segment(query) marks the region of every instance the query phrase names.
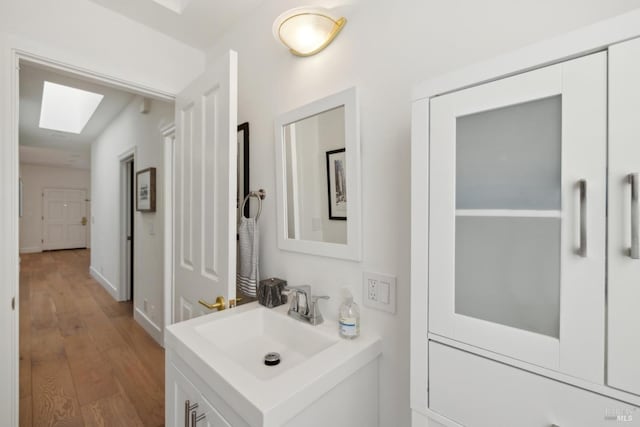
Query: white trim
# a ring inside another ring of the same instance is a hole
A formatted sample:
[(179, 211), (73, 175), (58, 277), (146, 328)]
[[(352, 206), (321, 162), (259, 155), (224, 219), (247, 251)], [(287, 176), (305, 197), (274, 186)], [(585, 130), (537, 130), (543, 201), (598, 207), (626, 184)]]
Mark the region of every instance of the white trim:
[(96, 269), (92, 265), (90, 268), (90, 274), (97, 282), (101, 284), (106, 291), (116, 300), (118, 300), (118, 291), (117, 287), (110, 282)]
[[(175, 124), (171, 124), (161, 130), (163, 136), (164, 162), (164, 326), (165, 328), (173, 323), (175, 318), (174, 309), (174, 272), (173, 268), (174, 250), (174, 229), (173, 225), (174, 217), (174, 203), (173, 199), (174, 191), (174, 170)], [(160, 345), (164, 345), (164, 340), (163, 338)]]
[(143, 312), (137, 307), (135, 307), (134, 312), (134, 318), (137, 322), (159, 345), (163, 346), (163, 333), (162, 329), (158, 326)]
[(88, 79), (107, 85), (118, 88), (124, 91), (159, 100), (173, 102), (175, 99), (175, 95), (164, 91), (153, 89), (144, 85), (126, 81), (125, 80), (109, 76), (67, 63), (25, 51), (24, 49), (12, 49), (20, 59), (36, 64), (41, 65), (61, 71), (71, 73), (83, 78)]
[[(412, 114), (412, 142), (411, 167), (412, 175), (411, 198), (411, 271), (410, 326), (410, 405), (413, 410), (426, 415), (428, 408), (428, 369), (427, 365), (428, 355), (428, 344), (426, 339), (428, 322), (428, 271), (427, 266), (429, 257), (428, 242), (429, 237), (428, 230), (429, 174), (429, 145), (416, 143), (428, 139), (429, 122), (421, 119), (429, 116), (429, 100), (421, 100), (413, 103)], [(415, 184), (420, 181), (420, 185)]]
[(43, 251), (42, 247), (38, 246), (36, 247), (30, 247), (20, 248), (19, 253), (20, 251), (20, 254), (39, 253)]
[[(611, 18), (555, 38), (537, 43), (501, 56), (435, 78), (416, 85), (413, 90), (412, 145), (412, 213), (411, 272), (411, 337), (410, 350), (411, 372), (411, 409), (425, 415), (429, 415), (427, 390), (428, 378), (427, 332), (428, 282), (428, 209), (428, 189), (429, 133), (429, 122), (423, 118), (429, 117), (429, 103), (431, 98), (447, 93), (567, 60), (605, 49), (609, 46), (640, 36), (640, 9)], [(611, 394), (613, 390), (607, 389), (607, 394)]]

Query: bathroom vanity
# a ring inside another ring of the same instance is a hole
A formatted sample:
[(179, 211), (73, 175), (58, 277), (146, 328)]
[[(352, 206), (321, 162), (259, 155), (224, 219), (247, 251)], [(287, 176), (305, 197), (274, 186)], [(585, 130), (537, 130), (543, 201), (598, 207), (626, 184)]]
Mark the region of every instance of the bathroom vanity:
[[(287, 304), (270, 310), (254, 302), (234, 309), (196, 318), (170, 326), (166, 333), (166, 425), (170, 427), (222, 426), (245, 427), (271, 427), (282, 426), (319, 427), (378, 426), (378, 359), (382, 349), (379, 337), (364, 334), (352, 342), (339, 337), (337, 324), (329, 319), (316, 327), (287, 316)], [(281, 362), (273, 367), (265, 364), (265, 354), (279, 352)]]
[(426, 83), (417, 88), (413, 105), (412, 340), (412, 404), (415, 426), (435, 425), (494, 426), (600, 426), (612, 424), (640, 425), (640, 309), (640, 214), (638, 192), (640, 165), (640, 54), (639, 23), (620, 18)]

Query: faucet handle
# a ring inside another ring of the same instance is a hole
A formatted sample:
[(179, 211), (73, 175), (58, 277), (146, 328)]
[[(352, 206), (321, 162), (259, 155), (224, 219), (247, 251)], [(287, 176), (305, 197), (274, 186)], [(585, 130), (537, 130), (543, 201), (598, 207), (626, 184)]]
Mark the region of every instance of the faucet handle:
[(321, 299), (327, 300), (331, 298), (328, 296), (311, 296), (311, 310), (309, 322), (313, 325), (317, 325), (322, 324), (324, 320), (322, 315), (318, 307), (318, 301)]

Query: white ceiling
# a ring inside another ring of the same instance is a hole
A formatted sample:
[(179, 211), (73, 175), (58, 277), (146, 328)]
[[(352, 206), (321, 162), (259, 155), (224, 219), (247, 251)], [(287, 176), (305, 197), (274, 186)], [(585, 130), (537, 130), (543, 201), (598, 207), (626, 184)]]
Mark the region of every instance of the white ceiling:
[(257, 8), (265, 0), (189, 0), (181, 15), (151, 0), (91, 0), (91, 1), (154, 29), (198, 49), (204, 50), (212, 46), (222, 33), (245, 15)]
[[(69, 155), (80, 154), (81, 164), (89, 166), (85, 160), (89, 157), (91, 143), (97, 138), (106, 127), (133, 99), (135, 95), (116, 89), (102, 85), (68, 74), (29, 63), (21, 62), (20, 74), (19, 141), (21, 146), (21, 155), (28, 152), (21, 161), (28, 159), (41, 164), (50, 155), (53, 163), (63, 161), (62, 165), (68, 165)], [(81, 134), (74, 134), (44, 129), (38, 127), (42, 100), (44, 80), (102, 94), (104, 98), (94, 114), (85, 127)], [(29, 151), (22, 149), (22, 147), (30, 147)], [(41, 153), (36, 155), (37, 150), (41, 148)]]
[(23, 163), (57, 167), (85, 169), (90, 169), (90, 151), (84, 150), (80, 151), (76, 151), (54, 148), (35, 147), (20, 145), (20, 162)]

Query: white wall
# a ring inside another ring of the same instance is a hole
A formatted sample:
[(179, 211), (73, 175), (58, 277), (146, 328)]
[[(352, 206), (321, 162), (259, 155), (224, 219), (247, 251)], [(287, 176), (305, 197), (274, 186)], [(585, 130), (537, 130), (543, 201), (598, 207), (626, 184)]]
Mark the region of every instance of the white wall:
[(152, 88), (175, 94), (203, 70), (204, 58), (201, 52), (160, 33), (113, 12), (87, 0), (22, 0), (18, 1), (3, 1), (0, 5), (0, 32), (10, 36), (10, 45), (91, 71), (97, 72)]
[[(87, 198), (90, 199), (90, 171), (85, 169), (54, 167), (20, 163), (20, 175), (23, 181), (23, 216), (20, 220), (20, 252), (38, 252), (42, 251), (43, 230), (42, 226), (43, 204), (42, 194), (44, 189), (51, 188), (83, 189), (87, 191)], [(87, 242), (90, 243), (90, 226), (87, 226)], [(87, 218), (90, 218), (90, 203), (87, 203)]]
[[(174, 121), (174, 108), (172, 103), (152, 101), (149, 114), (142, 114), (138, 111), (143, 98), (137, 96), (104, 131), (92, 145), (92, 205), (93, 209), (91, 267), (92, 271), (115, 297), (119, 297), (121, 288), (120, 251), (122, 240), (120, 220), (121, 155), (135, 148), (135, 171), (156, 167), (156, 213), (134, 212), (134, 316), (158, 341), (162, 343), (163, 315), (164, 216), (163, 147), (162, 128)], [(148, 302), (148, 311), (144, 313), (143, 300)]]
[[(273, 21), (283, 11), (302, 4), (335, 5), (335, 1), (307, 0), (272, 0), (233, 28), (208, 53), (211, 60), (229, 48), (239, 52), (239, 122), (249, 121), (251, 126), (251, 187), (267, 189), (261, 219), (261, 271), (264, 277), (275, 276), (285, 278), (293, 285), (310, 282), (318, 294), (329, 294), (333, 298), (322, 310), (327, 317), (336, 318), (340, 286), (350, 286), (358, 302), (362, 300), (361, 277), (363, 271), (390, 273), (398, 278), (397, 315), (363, 309), (361, 329), (378, 331), (385, 343), (380, 368), (380, 426), (410, 426), (409, 394), (410, 202), (410, 110), (412, 85), (451, 70), (640, 6), (639, 0), (542, 0), (538, 1), (508, 0), (455, 0), (446, 2), (433, 0), (353, 0), (335, 10), (348, 18), (347, 26), (327, 50), (311, 58), (296, 58), (270, 36)], [(274, 139), (273, 121), (276, 115), (354, 85), (360, 90), (363, 200), (363, 262), (355, 263), (281, 251), (277, 249), (275, 195)]]

